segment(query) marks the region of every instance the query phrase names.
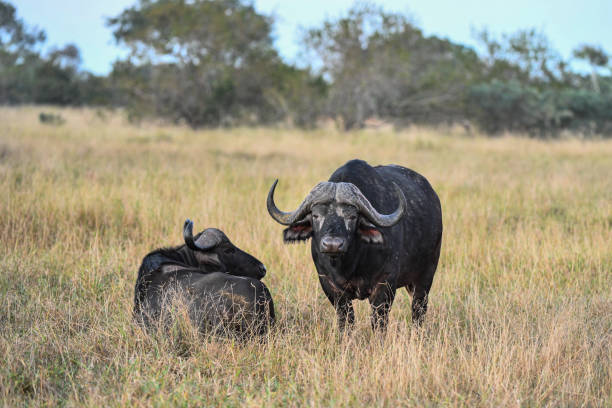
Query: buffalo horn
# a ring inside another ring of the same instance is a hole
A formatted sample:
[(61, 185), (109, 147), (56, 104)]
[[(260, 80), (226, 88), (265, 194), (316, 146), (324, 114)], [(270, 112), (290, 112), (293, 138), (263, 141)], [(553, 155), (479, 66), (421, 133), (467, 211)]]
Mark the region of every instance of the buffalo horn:
[(302, 203), (298, 209), (292, 212), (284, 212), (278, 209), (274, 201), (274, 193), (279, 179), (276, 179), (271, 187), (268, 194), (267, 201), (267, 209), (270, 215), (274, 220), (283, 225), (290, 225), (298, 218), (305, 207), (306, 200)]
[(394, 225), (399, 222), (407, 207), (406, 199), (403, 193), (396, 183), (393, 183), (395, 190), (395, 192), (399, 202), (398, 208), (391, 214), (380, 214), (360, 191), (356, 195), (356, 203), (361, 213), (367, 217), (373, 224), (379, 227), (389, 227)]
[(190, 219), (186, 219), (184, 226), (184, 230), (183, 233), (185, 242), (188, 247), (193, 250), (201, 250), (205, 251), (210, 249), (216, 246), (219, 242), (219, 238), (216, 233), (207, 234), (208, 230), (203, 232), (200, 236), (197, 241), (194, 241), (193, 232), (193, 223)]

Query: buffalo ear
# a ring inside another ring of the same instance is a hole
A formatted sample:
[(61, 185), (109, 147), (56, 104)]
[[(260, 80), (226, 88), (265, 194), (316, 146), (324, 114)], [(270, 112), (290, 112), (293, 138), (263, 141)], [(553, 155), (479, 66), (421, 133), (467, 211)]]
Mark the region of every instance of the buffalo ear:
[(305, 241), (312, 237), (312, 219), (310, 214), (309, 214), (300, 220), (295, 222), (283, 231), (283, 239), (285, 243), (293, 243), (301, 241)]
[(358, 234), (362, 241), (373, 244), (384, 244), (384, 239), (382, 233), (376, 226), (365, 219), (361, 218), (358, 227)]

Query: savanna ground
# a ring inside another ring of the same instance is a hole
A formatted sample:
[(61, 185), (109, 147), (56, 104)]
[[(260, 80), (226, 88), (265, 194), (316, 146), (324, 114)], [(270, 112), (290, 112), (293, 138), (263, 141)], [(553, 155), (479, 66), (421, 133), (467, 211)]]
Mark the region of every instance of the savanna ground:
[[(540, 141), (508, 136), (498, 138), (466, 137), (453, 130), (362, 131), (344, 134), (329, 130), (246, 129), (201, 131), (154, 125), (129, 126), (119, 114), (100, 115), (91, 110), (61, 110), (67, 122), (60, 126), (40, 125), (37, 114), (50, 108), (0, 108), (0, 405), (201, 406), (612, 406), (612, 141)], [(346, 161), (357, 156), (375, 164), (398, 163), (425, 174), (441, 198), (445, 228), (440, 262), (430, 297), (430, 309), (422, 330), (410, 327), (410, 296), (401, 289), (394, 304), (389, 332), (383, 342), (370, 332), (368, 302), (356, 302), (358, 324), (353, 334), (341, 340), (336, 337), (335, 313), (320, 289), (307, 245), (284, 246), (280, 227), (266, 214), (265, 199), (269, 186), (278, 176), (277, 205), (286, 210), (295, 208), (313, 186)], [(131, 320), (133, 288), (140, 259), (153, 248), (181, 243), (184, 218), (193, 218), (197, 230), (212, 226), (221, 227), (235, 244), (259, 257), (269, 267), (265, 282), (273, 294), (279, 322), (267, 337), (242, 344), (228, 340), (199, 337), (187, 329), (164, 336), (146, 336)]]

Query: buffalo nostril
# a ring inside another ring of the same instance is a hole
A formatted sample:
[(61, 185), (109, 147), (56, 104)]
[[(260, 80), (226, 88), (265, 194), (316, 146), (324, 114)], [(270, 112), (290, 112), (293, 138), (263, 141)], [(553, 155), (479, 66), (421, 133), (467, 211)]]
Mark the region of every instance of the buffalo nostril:
[(332, 253), (341, 252), (344, 248), (345, 240), (341, 238), (335, 237), (324, 237), (321, 242), (321, 246), (322, 252)]

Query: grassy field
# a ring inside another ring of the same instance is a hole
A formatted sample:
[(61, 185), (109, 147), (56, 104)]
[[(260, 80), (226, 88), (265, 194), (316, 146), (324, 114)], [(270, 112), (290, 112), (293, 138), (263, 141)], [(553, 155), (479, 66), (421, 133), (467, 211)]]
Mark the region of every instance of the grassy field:
[[(363, 131), (343, 134), (330, 130), (245, 129), (200, 131), (149, 124), (136, 127), (126, 124), (120, 115), (101, 114), (90, 110), (61, 110), (67, 122), (59, 127), (39, 124), (38, 114), (43, 108), (0, 108), (0, 405), (181, 406), (603, 406), (612, 407), (612, 141), (567, 140), (548, 142), (507, 136), (499, 138), (466, 137), (452, 130)], [(400, 290), (392, 311), (390, 329), (383, 342), (370, 332), (368, 302), (356, 302), (357, 328), (351, 336), (340, 341), (336, 338), (335, 313), (320, 289), (307, 245), (282, 245), (281, 227), (266, 214), (266, 193), (274, 178), (281, 178), (275, 199), (281, 209), (294, 209), (311, 188), (347, 160), (357, 157), (375, 164), (397, 163), (412, 168), (427, 177), (441, 198), (445, 229), (440, 263), (430, 297), (430, 308), (423, 329), (415, 330), (410, 323), (410, 296)], [(223, 229), (236, 245), (262, 259), (269, 271), (264, 280), (274, 297), (279, 323), (266, 339), (243, 344), (194, 336), (146, 336), (131, 321), (133, 287), (141, 258), (153, 248), (181, 243), (184, 218), (193, 218), (197, 230), (213, 226)]]

